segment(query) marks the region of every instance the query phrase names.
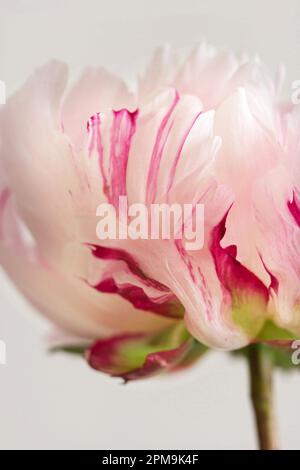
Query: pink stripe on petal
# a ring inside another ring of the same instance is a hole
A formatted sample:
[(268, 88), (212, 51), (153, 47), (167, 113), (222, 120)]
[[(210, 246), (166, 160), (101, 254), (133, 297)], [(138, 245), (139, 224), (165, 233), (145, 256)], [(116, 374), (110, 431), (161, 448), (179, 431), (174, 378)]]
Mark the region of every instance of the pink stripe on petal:
[(167, 186), (167, 193), (169, 192), (172, 187), (174, 180), (177, 167), (178, 164), (181, 156), (182, 150), (189, 135), (195, 123), (202, 112), (199, 112), (193, 119), (191, 124), (188, 128), (183, 137), (177, 152), (174, 159), (170, 173), (169, 180)]
[[(183, 245), (182, 240), (176, 240), (175, 243), (176, 248), (189, 273), (191, 280), (199, 290), (199, 296), (201, 295), (205, 304), (206, 308), (205, 312), (209, 321), (213, 320), (212, 319), (212, 303), (211, 294), (209, 290), (204, 276), (199, 266), (194, 266), (187, 251), (186, 250)], [(196, 274), (197, 272), (197, 280), (196, 278)]]
[(175, 243), (176, 248), (188, 270), (191, 278), (194, 283), (196, 283), (195, 275), (194, 273), (193, 266), (187, 252), (184, 247), (181, 239), (177, 239), (176, 238)]
[(0, 240), (1, 240), (5, 237), (4, 233), (3, 220), (6, 207), (9, 200), (11, 196), (11, 191), (7, 188), (5, 188), (0, 194)]
[(126, 196), (126, 175), (128, 159), (131, 143), (131, 141), (136, 129), (136, 123), (138, 115), (138, 110), (130, 112), (126, 109), (122, 109), (118, 111), (113, 111), (114, 115), (113, 125), (111, 131), (110, 163), (110, 199), (112, 203), (117, 209), (119, 204), (119, 196)]
[(171, 318), (177, 319), (182, 317), (182, 309), (180, 309), (180, 303), (176, 304), (176, 300), (171, 293), (169, 297), (175, 300), (166, 301), (166, 295), (162, 296), (161, 299), (155, 297), (155, 301), (149, 298), (141, 287), (130, 284), (117, 285), (113, 278), (108, 278), (101, 281), (93, 287), (100, 292), (117, 294), (130, 302), (135, 308), (151, 312)]
[(270, 283), (269, 287), (269, 291), (273, 290), (277, 295), (279, 287), (279, 282), (278, 280), (271, 272), (267, 267), (261, 255), (260, 254), (260, 258), (264, 267), (266, 271), (270, 277), (271, 282)]
[(4, 188), (0, 194), (0, 217), (1, 217), (8, 201), (11, 195), (11, 192), (9, 188)]
[(148, 173), (146, 186), (147, 188), (147, 195), (146, 200), (147, 204), (151, 204), (154, 202), (156, 194), (156, 189), (160, 163), (167, 140), (170, 131), (172, 126), (172, 122), (168, 127), (169, 120), (179, 100), (179, 96), (177, 91), (175, 89), (174, 99), (169, 109), (163, 119), (159, 127), (151, 157)]
[(134, 276), (146, 287), (155, 289), (158, 295), (152, 298), (149, 297), (143, 288), (136, 285), (134, 278), (123, 284), (118, 284), (113, 277), (113, 273), (95, 285), (90, 286), (101, 292), (118, 294), (133, 304), (135, 308), (141, 309), (172, 318), (182, 318), (184, 312), (182, 306), (174, 294), (166, 286), (155, 280), (146, 276), (132, 256), (124, 250), (105, 247), (97, 245), (88, 245), (92, 250), (92, 254), (97, 258), (104, 260), (108, 260), (123, 261), (129, 269), (130, 273)]
[(131, 112), (126, 109), (122, 109), (118, 111), (113, 111), (113, 123), (111, 128), (110, 143), (110, 154), (108, 176), (106, 173), (104, 162), (104, 155), (101, 134), (101, 119), (100, 112), (90, 118), (87, 125), (87, 129), (90, 135), (90, 139), (88, 148), (89, 156), (96, 150), (98, 156), (100, 169), (103, 180), (103, 187), (104, 193), (107, 197), (109, 202), (118, 208), (119, 204), (119, 196), (126, 195), (126, 173), (129, 154), (132, 138), (135, 132), (138, 114), (138, 110)]
[(139, 279), (143, 281), (145, 285), (152, 287), (160, 291), (167, 292), (170, 290), (165, 286), (159, 282), (146, 276), (143, 272), (139, 266), (137, 261), (133, 258), (131, 254), (121, 249), (105, 247), (100, 245), (94, 245), (88, 244), (92, 251), (93, 256), (100, 259), (123, 261), (125, 262), (132, 274), (136, 275)]
[(253, 294), (258, 294), (263, 300), (266, 305), (270, 297), (269, 296), (268, 289), (258, 277), (245, 267), (235, 258), (236, 254), (236, 250), (231, 246), (223, 248), (220, 243), (226, 232), (226, 221), (229, 210), (218, 225), (212, 230), (211, 252), (213, 256), (218, 277), (223, 287), (231, 294), (232, 298), (237, 294), (235, 292)]
[(90, 157), (95, 150), (98, 156), (99, 164), (100, 169), (103, 181), (103, 191), (109, 201), (109, 185), (104, 166), (104, 155), (101, 137), (101, 130), (100, 132), (101, 122), (100, 113), (97, 113), (88, 120), (87, 129), (90, 135), (89, 147), (88, 148), (89, 155)]
[(294, 191), (292, 201), (288, 201), (287, 205), (290, 212), (298, 226), (300, 227), (300, 208), (297, 202), (295, 193)]

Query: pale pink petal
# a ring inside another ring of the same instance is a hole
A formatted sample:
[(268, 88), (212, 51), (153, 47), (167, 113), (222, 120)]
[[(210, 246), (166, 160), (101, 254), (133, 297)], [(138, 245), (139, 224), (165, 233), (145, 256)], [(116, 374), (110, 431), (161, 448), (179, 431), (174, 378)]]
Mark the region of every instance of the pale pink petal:
[(170, 324), (169, 320), (164, 320), (151, 314), (133, 309), (129, 303), (114, 295), (99, 294), (82, 280), (70, 275), (65, 274), (52, 268), (40, 255), (37, 247), (27, 242), (22, 235), (20, 226), (14, 207), (6, 193), (2, 193), (0, 209), (0, 263), (16, 286), (34, 306), (62, 328), (81, 337), (96, 338), (123, 331), (132, 332), (140, 332), (155, 331)]
[(99, 112), (104, 112), (108, 109), (118, 110), (122, 108), (131, 108), (135, 106), (135, 101), (133, 95), (131, 95), (125, 83), (120, 79), (104, 68), (94, 68), (90, 67), (85, 70), (80, 78), (74, 85), (68, 93), (62, 105), (62, 122), (65, 133), (69, 136), (72, 143), (76, 150), (83, 149), (86, 137), (86, 128), (89, 118)]

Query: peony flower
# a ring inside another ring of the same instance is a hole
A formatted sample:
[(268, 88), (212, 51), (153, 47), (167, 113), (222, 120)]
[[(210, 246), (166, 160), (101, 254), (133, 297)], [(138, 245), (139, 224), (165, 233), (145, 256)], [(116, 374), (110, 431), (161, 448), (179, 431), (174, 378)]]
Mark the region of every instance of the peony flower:
[[(74, 85), (67, 88), (67, 67), (62, 63), (52, 62), (37, 70), (19, 91), (3, 106), (0, 118), (0, 262), (10, 278), (35, 307), (64, 330), (84, 340), (85, 357), (93, 368), (128, 380), (146, 376), (162, 370), (176, 370), (193, 362), (209, 347), (225, 350), (239, 349), (253, 342), (286, 340), (300, 334), (300, 244), (300, 182), (298, 166), (300, 113), (296, 106), (281, 104), (279, 95), (280, 85), (272, 80), (259, 60), (242, 57), (201, 44), (182, 63), (172, 51), (159, 49), (132, 93), (123, 81), (102, 68), (88, 68)], [(98, 205), (105, 202), (115, 207), (119, 223), (121, 215), (117, 208), (119, 199), (126, 196), (130, 204), (141, 203), (146, 207), (158, 203), (204, 205), (204, 243), (201, 249), (189, 251), (181, 239), (115, 239), (99, 240), (96, 234)]]

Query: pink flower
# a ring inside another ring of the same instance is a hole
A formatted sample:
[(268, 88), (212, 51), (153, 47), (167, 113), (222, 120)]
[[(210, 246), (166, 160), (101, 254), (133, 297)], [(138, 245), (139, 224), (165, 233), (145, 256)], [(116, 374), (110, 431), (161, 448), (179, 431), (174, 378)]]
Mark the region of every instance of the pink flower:
[[(53, 62), (38, 70), (3, 108), (0, 118), (1, 145), (0, 158), (0, 261), (12, 280), (36, 307), (64, 329), (86, 339), (87, 343), (96, 340), (85, 353), (89, 363), (98, 370), (130, 379), (152, 374), (163, 368), (174, 369), (189, 364), (206, 350), (199, 342), (214, 348), (229, 350), (240, 348), (254, 341), (288, 339), (300, 333), (300, 276), (299, 238), (300, 234), (299, 139), (300, 112), (296, 106), (284, 106), (279, 102), (278, 87), (270, 78), (258, 59), (238, 58), (227, 52), (221, 52), (202, 44), (182, 64), (173, 52), (164, 50), (157, 52), (133, 94), (120, 79), (101, 68), (87, 69), (73, 87), (65, 91), (68, 73), (64, 64)], [(183, 242), (177, 239), (99, 240), (96, 235), (96, 210), (100, 202), (108, 202), (116, 207), (120, 196), (127, 196), (129, 203), (205, 204), (205, 236), (203, 249), (187, 251)]]

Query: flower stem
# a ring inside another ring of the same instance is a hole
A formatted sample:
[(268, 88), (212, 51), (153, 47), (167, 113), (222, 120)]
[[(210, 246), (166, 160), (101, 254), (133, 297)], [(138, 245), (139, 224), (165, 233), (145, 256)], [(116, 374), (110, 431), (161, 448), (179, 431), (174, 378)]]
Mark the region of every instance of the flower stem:
[(260, 450), (274, 450), (278, 449), (277, 434), (277, 429), (274, 411), (273, 386), (273, 380), (272, 371), (273, 367), (272, 358), (264, 348), (262, 344), (249, 345), (248, 355), (251, 389), (251, 395), (252, 403), (255, 415), (258, 438)]

